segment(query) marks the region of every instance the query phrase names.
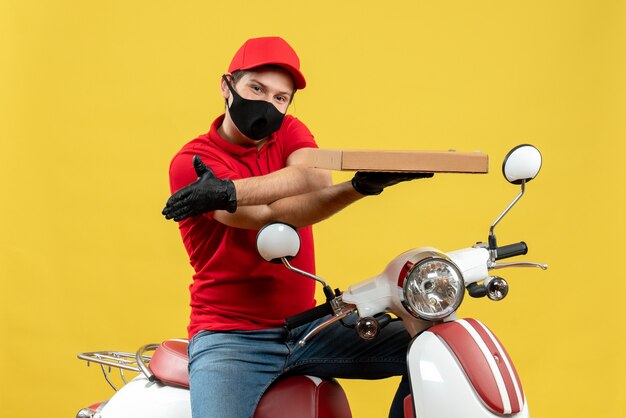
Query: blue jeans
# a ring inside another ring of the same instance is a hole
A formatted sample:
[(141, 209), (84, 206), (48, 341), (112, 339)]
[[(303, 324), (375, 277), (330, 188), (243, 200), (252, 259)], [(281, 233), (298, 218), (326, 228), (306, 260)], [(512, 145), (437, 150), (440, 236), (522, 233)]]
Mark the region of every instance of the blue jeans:
[(192, 338), (189, 345), (189, 365), (192, 412), (193, 418), (252, 418), (256, 407), (265, 390), (282, 374), (306, 374), (321, 377), (331, 377), (353, 379), (379, 379), (394, 376), (404, 376), (394, 399), (389, 416), (395, 418), (403, 417), (402, 402), (410, 390), (406, 376), (406, 351), (410, 338), (400, 321), (393, 322), (383, 329), (374, 341), (364, 341), (357, 336), (355, 330), (336, 323), (318, 334), (303, 347), (298, 346), (298, 341), (312, 329), (327, 318), (288, 331), (281, 329), (270, 329), (255, 331), (231, 331), (223, 332), (201, 331)]

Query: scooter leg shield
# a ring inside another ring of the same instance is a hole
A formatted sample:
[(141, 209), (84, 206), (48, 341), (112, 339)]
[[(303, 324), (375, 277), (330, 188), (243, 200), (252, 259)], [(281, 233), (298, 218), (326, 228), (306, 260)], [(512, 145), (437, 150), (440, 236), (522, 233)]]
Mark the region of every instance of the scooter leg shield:
[(407, 356), (408, 366), (415, 412), (418, 418), (438, 417), (449, 418), (462, 416), (469, 418), (484, 418), (504, 415), (517, 418), (529, 417), (528, 407), (515, 370), (507, 354), (493, 335), (480, 322), (470, 319), (449, 322), (432, 327), (427, 331), (420, 334), (411, 342)]

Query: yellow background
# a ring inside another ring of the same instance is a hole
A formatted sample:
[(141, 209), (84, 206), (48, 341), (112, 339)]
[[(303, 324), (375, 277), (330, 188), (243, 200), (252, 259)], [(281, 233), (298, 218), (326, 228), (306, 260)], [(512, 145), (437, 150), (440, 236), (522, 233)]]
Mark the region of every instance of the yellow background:
[[(0, 1), (0, 193), (0, 417), (73, 417), (78, 409), (112, 394), (97, 369), (75, 359), (77, 352), (107, 349), (134, 350), (142, 344), (185, 335), (190, 270), (175, 223), (163, 220), (159, 212), (168, 196), (167, 169), (170, 158), (185, 142), (206, 131), (223, 106), (217, 86), (235, 50), (249, 37), (280, 34), (298, 50), (309, 86), (297, 96), (290, 111), (310, 126), (322, 148), (480, 150), (490, 155), (490, 175), (445, 175), (396, 187), (375, 198), (367, 198), (317, 227), (318, 272), (336, 286), (344, 286), (378, 273), (392, 257), (409, 248), (430, 244), (444, 250), (458, 249), (486, 239), (489, 224), (518, 191), (500, 176), (500, 161), (510, 147), (527, 141), (541, 148), (545, 162), (539, 178), (529, 184), (527, 195), (498, 228), (500, 244), (524, 240), (531, 246), (527, 260), (548, 262), (551, 270), (502, 270), (512, 289), (505, 302), (468, 301), (461, 314), (480, 318), (496, 332), (517, 364), (534, 417), (624, 417), (626, 409), (625, 348), (624, 198), (626, 87), (626, 5), (620, 1), (358, 1), (265, 2), (6, 0)], [(395, 386), (395, 381), (345, 383), (355, 418), (384, 417)]]

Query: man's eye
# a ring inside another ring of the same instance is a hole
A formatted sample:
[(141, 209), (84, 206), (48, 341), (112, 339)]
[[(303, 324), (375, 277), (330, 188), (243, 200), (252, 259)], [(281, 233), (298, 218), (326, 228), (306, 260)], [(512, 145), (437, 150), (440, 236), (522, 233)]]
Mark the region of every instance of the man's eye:
[(276, 100), (282, 103), (286, 102), (287, 99), (283, 96), (278, 96), (277, 95)]
[(262, 91), (261, 87), (257, 86), (253, 86), (251, 87), (253, 91), (258, 93), (262, 92)]

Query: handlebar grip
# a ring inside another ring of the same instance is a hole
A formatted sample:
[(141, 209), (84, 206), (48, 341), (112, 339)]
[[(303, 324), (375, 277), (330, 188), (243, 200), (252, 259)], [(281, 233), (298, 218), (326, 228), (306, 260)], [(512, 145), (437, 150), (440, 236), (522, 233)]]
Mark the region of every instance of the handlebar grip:
[(306, 324), (330, 314), (333, 315), (333, 310), (329, 302), (323, 304), (286, 319), (285, 322), (285, 327), (289, 330), (291, 330), (302, 325)]
[(525, 255), (528, 251), (528, 247), (526, 243), (522, 241), (518, 243), (502, 246), (496, 248), (496, 260), (498, 260), (520, 255)]

